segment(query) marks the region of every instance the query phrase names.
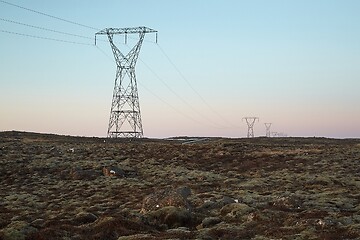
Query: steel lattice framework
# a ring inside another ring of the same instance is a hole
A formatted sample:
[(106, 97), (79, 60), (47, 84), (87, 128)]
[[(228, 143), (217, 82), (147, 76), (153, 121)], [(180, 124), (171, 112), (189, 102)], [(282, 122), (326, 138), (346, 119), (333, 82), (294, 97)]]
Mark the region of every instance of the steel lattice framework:
[(248, 138), (253, 137), (254, 137), (254, 132), (253, 128), (256, 121), (257, 119), (259, 122), (259, 118), (257, 117), (244, 117), (243, 120), (245, 119), (246, 122), (248, 126), (248, 131), (247, 136)]
[(264, 123), (266, 130), (266, 137), (271, 137), (271, 133), (270, 130), (272, 123)]
[[(142, 44), (146, 33), (157, 33), (157, 31), (146, 27), (135, 27), (133, 28), (107, 28), (100, 31), (95, 34), (95, 45), (96, 43), (96, 35), (107, 35), (115, 60), (117, 67), (111, 107), (110, 116), (107, 134), (108, 138), (116, 138), (120, 137), (127, 138), (139, 138), (143, 136), (143, 131), (137, 85), (135, 71), (135, 67)], [(139, 38), (137, 42), (129, 52), (125, 56), (114, 43), (114, 35), (118, 34), (122, 34), (125, 35), (125, 43), (127, 38), (127, 34), (138, 34)]]

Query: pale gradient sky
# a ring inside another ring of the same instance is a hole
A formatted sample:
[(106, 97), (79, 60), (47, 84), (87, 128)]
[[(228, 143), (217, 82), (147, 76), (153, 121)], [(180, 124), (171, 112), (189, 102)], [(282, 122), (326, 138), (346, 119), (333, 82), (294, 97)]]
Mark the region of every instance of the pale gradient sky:
[[(159, 46), (154, 43), (155, 35), (147, 34), (136, 69), (144, 133), (145, 137), (196, 136), (246, 137), (248, 127), (241, 119), (246, 116), (260, 117), (254, 128), (256, 136), (265, 135), (264, 122), (273, 122), (272, 131), (283, 132), (291, 136), (320, 136), (341, 138), (360, 137), (360, 0), (222, 0), (181, 0), (128, 0), (124, 1), (66, 0), (59, 1), (49, 0), (5, 0), (10, 3), (96, 28), (146, 26), (159, 31)], [(82, 45), (40, 39), (0, 32), (0, 131), (15, 130), (86, 136), (106, 136), (116, 68), (108, 41), (98, 41), (98, 47), (93, 46), (95, 30), (64, 22), (0, 2), (0, 30), (90, 44)], [(64, 35), (11, 23), (3, 19), (88, 37), (89, 39)], [(119, 48), (128, 49), (119, 37)], [(166, 53), (176, 68), (169, 61), (162, 51)]]

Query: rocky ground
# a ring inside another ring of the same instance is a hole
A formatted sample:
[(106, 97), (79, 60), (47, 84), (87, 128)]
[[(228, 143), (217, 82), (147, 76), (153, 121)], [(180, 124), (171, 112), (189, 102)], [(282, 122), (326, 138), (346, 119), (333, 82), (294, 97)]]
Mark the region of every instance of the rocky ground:
[(1, 132), (0, 140), (0, 240), (17, 239), (102, 239), (106, 240), (137, 239), (330, 239), (360, 239), (360, 140), (340, 140), (320, 138), (277, 138), (225, 139), (221, 138), (197, 139), (182, 138), (163, 140), (144, 139), (132, 141), (74, 137), (15, 132)]

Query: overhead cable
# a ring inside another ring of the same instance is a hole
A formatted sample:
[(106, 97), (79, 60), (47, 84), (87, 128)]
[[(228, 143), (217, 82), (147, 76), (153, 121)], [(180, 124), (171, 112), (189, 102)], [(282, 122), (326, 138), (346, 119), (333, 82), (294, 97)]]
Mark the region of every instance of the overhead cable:
[(54, 41), (68, 43), (82, 45), (90, 45), (92, 46), (93, 44), (78, 42), (71, 41), (59, 39), (46, 37), (39, 36), (27, 34), (21, 33), (10, 31), (0, 29), (0, 32), (11, 34), (23, 36), (28, 37), (39, 39), (49, 40)]
[(72, 21), (68, 20), (58, 17), (45, 13), (35, 10), (31, 9), (18, 5), (2, 0), (0, 0), (0, 2), (25, 10), (42, 15), (48, 17), (55, 19), (72, 24), (83, 27), (94, 30), (100, 30), (100, 29), (89, 26)]
[(0, 18), (1, 21), (3, 21), (20, 25), (24, 26), (38, 29), (52, 32), (66, 35), (71, 36), (73, 36), (86, 39), (90, 39), (92, 40), (94, 38), (79, 35), (55, 30), (42, 27), (32, 25), (15, 21), (2, 18)]
[(162, 53), (173, 67), (178, 73), (180, 76), (187, 84), (192, 90), (202, 101), (211, 111), (221, 119), (224, 121), (225, 121), (234, 127), (237, 127), (226, 119), (216, 111), (215, 111), (211, 105), (207, 103), (207, 102), (192, 85), (182, 73), (179, 69), (170, 58), (159, 44), (156, 44)]
[(225, 128), (224, 126), (220, 125), (212, 120), (213, 119), (209, 118), (201, 113), (201, 112), (197, 110), (182, 97), (169, 86), (155, 71), (151, 68), (140, 58), (139, 59), (144, 65), (144, 66), (148, 68), (156, 78), (162, 82), (167, 89), (171, 92), (187, 106), (195, 113), (196, 113), (203, 118), (207, 120), (208, 120), (208, 122), (212, 123), (212, 127), (220, 129)]
[(203, 122), (201, 121), (199, 121), (189, 115), (185, 114), (184, 112), (180, 111), (176, 108), (163, 99), (153, 92), (148, 88), (144, 85), (140, 83), (139, 84), (140, 86), (146, 90), (151, 94), (157, 98), (159, 100), (169, 107), (174, 111), (183, 116), (199, 124), (203, 125)]
[(116, 64), (115, 60), (113, 59), (115, 58), (110, 57), (106, 52), (97, 45), (94, 45), (103, 55), (107, 57), (107, 59), (108, 59), (112, 62)]

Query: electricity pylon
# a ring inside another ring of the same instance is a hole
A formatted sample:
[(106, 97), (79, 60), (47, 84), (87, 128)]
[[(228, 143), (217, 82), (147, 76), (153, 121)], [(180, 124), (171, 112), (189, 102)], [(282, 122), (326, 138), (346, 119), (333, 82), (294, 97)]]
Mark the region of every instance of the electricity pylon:
[(270, 126), (271, 128), (272, 123), (264, 123), (264, 124), (266, 128), (266, 137), (271, 137)]
[[(143, 130), (140, 111), (140, 107), (135, 72), (135, 67), (142, 44), (146, 33), (157, 33), (157, 31), (146, 27), (136, 27), (132, 28), (107, 28), (100, 31), (95, 34), (95, 45), (96, 43), (96, 35), (107, 35), (116, 62), (117, 68), (113, 93), (107, 136), (110, 138), (126, 137), (139, 138), (143, 136)], [(125, 55), (117, 48), (114, 42), (114, 34), (121, 34), (125, 35), (125, 42), (126, 44), (127, 34), (136, 34), (137, 32), (139, 36), (139, 39), (132, 49)]]
[(259, 118), (257, 117), (245, 117), (241, 120), (244, 120), (245, 119), (248, 126), (248, 131), (247, 136), (248, 138), (253, 137), (254, 137), (254, 133), (253, 128), (256, 120), (260, 121), (259, 120)]

